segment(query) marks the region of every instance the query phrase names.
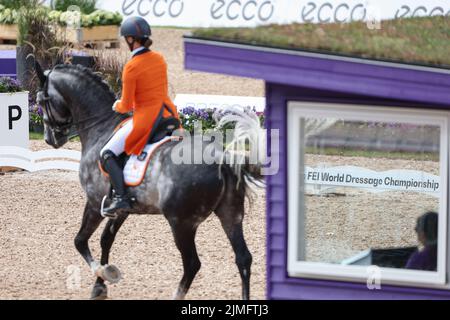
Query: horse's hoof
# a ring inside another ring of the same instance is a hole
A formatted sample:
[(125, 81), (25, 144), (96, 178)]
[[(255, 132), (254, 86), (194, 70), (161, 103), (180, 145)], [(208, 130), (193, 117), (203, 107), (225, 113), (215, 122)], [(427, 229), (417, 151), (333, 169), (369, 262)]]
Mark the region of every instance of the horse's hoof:
[(98, 284), (94, 286), (94, 287), (91, 294), (91, 300), (103, 300), (107, 299), (107, 289), (106, 285), (102, 284)]
[(112, 284), (118, 283), (122, 278), (121, 272), (120, 271), (116, 266), (112, 265), (106, 265), (101, 267), (100, 267), (98, 271), (97, 272), (97, 276), (98, 276), (104, 280), (107, 281)]

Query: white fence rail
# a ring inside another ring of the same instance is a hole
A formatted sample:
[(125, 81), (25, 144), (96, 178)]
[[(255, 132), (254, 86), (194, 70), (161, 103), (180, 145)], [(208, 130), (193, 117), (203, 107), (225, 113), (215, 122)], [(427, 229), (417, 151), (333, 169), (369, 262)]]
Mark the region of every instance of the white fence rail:
[(81, 159), (81, 154), (79, 151), (67, 150), (47, 150), (34, 152), (24, 148), (16, 147), (0, 147), (0, 167), (14, 167), (26, 170), (26, 171), (33, 172), (49, 170), (59, 170), (79, 171), (79, 163)]

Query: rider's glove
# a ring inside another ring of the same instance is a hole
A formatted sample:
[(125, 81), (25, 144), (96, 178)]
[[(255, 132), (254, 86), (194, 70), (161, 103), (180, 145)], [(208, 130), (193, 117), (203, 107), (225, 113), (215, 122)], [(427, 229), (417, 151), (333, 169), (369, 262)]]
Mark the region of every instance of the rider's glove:
[(116, 109), (117, 105), (122, 101), (120, 100), (118, 100), (113, 104), (112, 109), (112, 110), (116, 112), (117, 110)]

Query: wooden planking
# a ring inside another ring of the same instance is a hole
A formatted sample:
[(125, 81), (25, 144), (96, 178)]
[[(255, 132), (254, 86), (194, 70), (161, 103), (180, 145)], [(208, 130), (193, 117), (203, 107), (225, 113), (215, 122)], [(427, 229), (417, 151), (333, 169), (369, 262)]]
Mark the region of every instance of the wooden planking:
[(0, 24), (0, 39), (3, 40), (17, 40), (18, 34), (18, 26), (16, 25), (10, 25)]
[(9, 49), (10, 48), (6, 49), (4, 45), (0, 50), (0, 76), (4, 76), (13, 77), (13, 79), (16, 75), (16, 46), (14, 45), (13, 47)]
[(284, 188), (280, 186), (271, 186), (271, 188), (269, 198), (268, 200), (272, 202), (281, 202), (285, 201), (285, 188)]
[(285, 250), (286, 245), (284, 236), (274, 234), (276, 235), (272, 235), (271, 240), (270, 249), (274, 251), (278, 250), (281, 251)]
[[(285, 184), (285, 180), (283, 175), (280, 171), (278, 174), (270, 176), (267, 177), (268, 182), (271, 186), (278, 187), (283, 187)], [(281, 155), (280, 158), (281, 160)]]
[(285, 230), (285, 221), (284, 219), (276, 218), (271, 218), (269, 222), (268, 220), (270, 226), (269, 229), (270, 235), (282, 235)]
[(270, 253), (270, 260), (269, 262), (271, 267), (275, 267), (273, 266), (280, 267), (280, 268), (285, 266), (284, 257), (284, 253), (283, 251), (275, 250), (271, 250)]
[[(90, 28), (85, 28), (77, 29), (62, 27), (58, 26), (56, 30), (56, 35), (58, 40), (65, 41), (71, 43), (90, 43), (109, 42), (114, 44), (109, 46), (116, 46), (119, 40), (119, 26), (98, 26)], [(8, 25), (0, 24), (0, 40), (12, 40), (16, 41), (18, 37), (18, 25)]]
[(60, 38), (72, 43), (79, 43), (103, 41), (118, 41), (119, 35), (119, 27), (115, 26), (96, 26), (98, 27), (75, 29), (61, 29), (59, 33)]
[(285, 281), (286, 273), (286, 271), (284, 267), (280, 266), (271, 266), (270, 277), (271, 281), (274, 282), (278, 283), (283, 282)]
[[(271, 119), (271, 128), (276, 129), (281, 129), (285, 128), (284, 119), (280, 112), (276, 113), (273, 114), (277, 116), (275, 117), (277, 118)], [(285, 130), (281, 130), (280, 133), (280, 137), (284, 137), (285, 132), (283, 131)]]
[(273, 218), (284, 218), (285, 216), (285, 205), (284, 201), (274, 202), (273, 200), (271, 203), (271, 209), (270, 216)]
[(97, 26), (99, 27), (87, 28), (83, 28), (82, 31), (82, 36), (83, 42), (98, 41), (117, 41), (119, 37), (119, 27), (117, 26)]
[(449, 300), (449, 293), (445, 290), (419, 289), (404, 288), (384, 286), (382, 290), (368, 290), (365, 284), (355, 284), (347, 285), (340, 283), (333, 283), (328, 281), (299, 279), (298, 281), (282, 282), (272, 282), (268, 299), (291, 299), (300, 300), (304, 299), (321, 300), (334, 300), (337, 298), (341, 300), (397, 300), (438, 299)]

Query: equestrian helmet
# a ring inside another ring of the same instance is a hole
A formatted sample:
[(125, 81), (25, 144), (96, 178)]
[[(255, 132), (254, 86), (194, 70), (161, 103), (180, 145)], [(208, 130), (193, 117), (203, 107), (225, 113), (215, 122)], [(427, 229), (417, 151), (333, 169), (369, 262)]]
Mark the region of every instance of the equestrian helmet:
[(151, 35), (151, 28), (149, 24), (144, 18), (140, 17), (130, 17), (122, 23), (120, 32), (121, 36), (125, 37), (130, 36), (136, 38), (149, 38)]

